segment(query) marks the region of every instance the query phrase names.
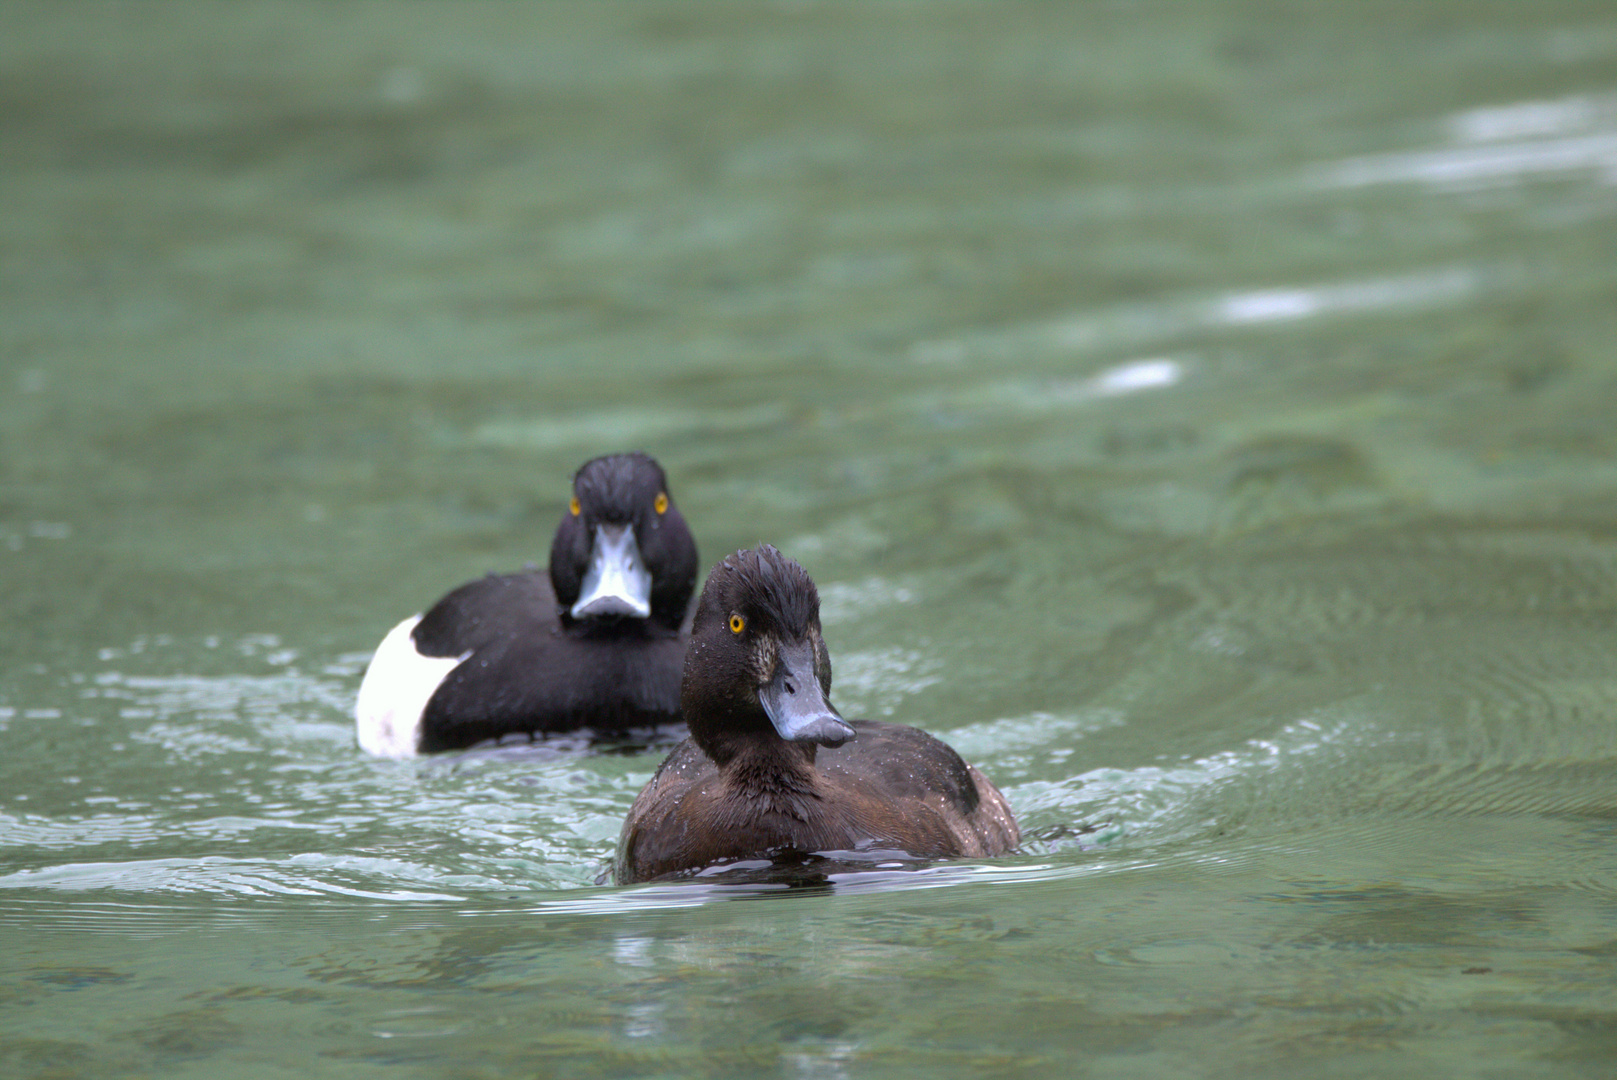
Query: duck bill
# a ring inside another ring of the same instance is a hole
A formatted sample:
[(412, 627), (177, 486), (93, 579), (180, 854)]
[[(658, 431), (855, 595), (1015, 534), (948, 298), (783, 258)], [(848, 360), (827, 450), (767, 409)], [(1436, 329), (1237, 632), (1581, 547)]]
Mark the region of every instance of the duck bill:
[(581, 586), (579, 598), (569, 611), (575, 619), (607, 617), (647, 618), (650, 613), (651, 576), (642, 559), (632, 525), (597, 525), (590, 560)]
[(782, 647), (774, 678), (759, 691), (760, 702), (777, 732), (787, 741), (813, 743), (830, 747), (838, 746), (855, 736), (855, 730), (839, 716), (827, 700), (815, 674), (812, 650), (806, 643), (799, 643), (793, 647)]

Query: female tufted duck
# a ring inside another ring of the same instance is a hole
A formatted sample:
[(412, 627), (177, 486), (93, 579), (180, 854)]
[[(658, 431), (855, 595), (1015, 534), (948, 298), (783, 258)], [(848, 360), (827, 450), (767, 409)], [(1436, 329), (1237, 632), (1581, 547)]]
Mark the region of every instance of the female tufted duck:
[(695, 540), (671, 500), (664, 472), (650, 456), (634, 453), (597, 458), (584, 464), (574, 476), (572, 498), (553, 539), (548, 572), (532, 569), (510, 575), (490, 575), (452, 591), (424, 614), (401, 621), (381, 642), (362, 681), (355, 707), (359, 742), (371, 754), (393, 757), (457, 748), (513, 733), (556, 732), (584, 728), (612, 731), (677, 722), (685, 624), (698, 568)]
[(647, 881), (738, 859), (873, 847), (899, 849), (919, 857), (991, 856), (1013, 850), (1020, 831), (1008, 803), (992, 784), (947, 745), (915, 727), (875, 721), (845, 721), (830, 704), (831, 664), (821, 633), (817, 589), (801, 566), (768, 545), (729, 556), (710, 573), (698, 602), (680, 695), (691, 737), (678, 745), (635, 800), (621, 833), (615, 872), (618, 884)]

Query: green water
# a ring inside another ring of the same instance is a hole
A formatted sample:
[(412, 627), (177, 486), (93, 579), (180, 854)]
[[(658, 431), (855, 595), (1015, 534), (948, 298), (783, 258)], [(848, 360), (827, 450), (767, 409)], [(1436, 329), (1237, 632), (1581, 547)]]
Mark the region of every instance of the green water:
[[(1617, 13), (1608, 2), (1334, 4), (46, 4), (0, 5), (0, 1076), (1613, 1077), (1617, 1060)], [(639, 447), (660, 458), (707, 561), (763, 540), (800, 559), (820, 583), (841, 710), (922, 725), (957, 745), (1006, 791), (1032, 839), (1017, 857), (842, 876), (820, 889), (594, 885), (657, 752), (588, 755), (568, 746), (385, 763), (357, 751), (348, 712), (368, 652), (392, 624), (467, 578), (544, 559), (572, 469), (591, 455)]]

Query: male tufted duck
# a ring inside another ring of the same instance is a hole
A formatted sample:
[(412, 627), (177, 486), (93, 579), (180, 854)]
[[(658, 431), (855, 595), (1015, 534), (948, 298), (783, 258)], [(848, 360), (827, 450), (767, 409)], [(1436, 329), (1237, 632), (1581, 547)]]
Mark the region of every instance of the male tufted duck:
[(569, 507), (555, 533), (548, 569), (489, 576), (454, 589), (424, 614), (403, 620), (382, 640), (363, 679), (356, 704), (358, 741), (372, 755), (397, 757), (462, 747), (508, 734), (577, 730), (614, 731), (677, 722), (685, 624), (698, 568), (695, 540), (669, 495), (664, 471), (650, 456), (634, 453), (597, 458), (584, 464), (575, 475)]
[(975, 767), (963, 761), (949, 746), (917, 728), (887, 722), (844, 720), (830, 703), (831, 664), (821, 633), (817, 589), (801, 566), (768, 545), (729, 556), (710, 573), (699, 600), (684, 668), (680, 699), (691, 736), (677, 746), (633, 803), (621, 834), (615, 873), (619, 885), (651, 880), (738, 859), (867, 848), (898, 849), (923, 858), (998, 855), (1016, 847), (1019, 828), (1006, 799)]

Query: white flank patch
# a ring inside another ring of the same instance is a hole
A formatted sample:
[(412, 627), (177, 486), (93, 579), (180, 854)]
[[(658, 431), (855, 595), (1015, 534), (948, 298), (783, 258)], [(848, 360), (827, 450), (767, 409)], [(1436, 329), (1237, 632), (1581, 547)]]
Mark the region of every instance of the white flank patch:
[(417, 651), (411, 633), (423, 616), (417, 615), (400, 622), (384, 638), (372, 658), (358, 692), (355, 709), (359, 745), (367, 752), (380, 757), (403, 758), (416, 755), (421, 716), (433, 693), (451, 671), (469, 656), (470, 652), (458, 657), (427, 657)]

